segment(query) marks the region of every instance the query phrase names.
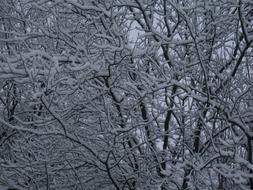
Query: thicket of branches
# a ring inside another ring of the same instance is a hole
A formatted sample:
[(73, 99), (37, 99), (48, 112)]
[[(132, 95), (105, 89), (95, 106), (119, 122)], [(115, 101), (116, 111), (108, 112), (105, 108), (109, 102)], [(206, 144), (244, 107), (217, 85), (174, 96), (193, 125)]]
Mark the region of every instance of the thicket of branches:
[(117, 190), (177, 190), (253, 189), (253, 53), (252, 49), (253, 33), (253, 1), (242, 0), (84, 0), (0, 0), (0, 183), (12, 189), (23, 190), (75, 190), (96, 190), (100, 189)]

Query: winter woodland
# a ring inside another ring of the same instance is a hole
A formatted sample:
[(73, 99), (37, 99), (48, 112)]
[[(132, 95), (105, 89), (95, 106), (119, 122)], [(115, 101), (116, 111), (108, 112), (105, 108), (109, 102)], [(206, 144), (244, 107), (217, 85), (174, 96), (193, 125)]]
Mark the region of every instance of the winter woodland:
[(245, 190), (253, 190), (253, 0), (0, 0), (0, 188), (12, 190)]

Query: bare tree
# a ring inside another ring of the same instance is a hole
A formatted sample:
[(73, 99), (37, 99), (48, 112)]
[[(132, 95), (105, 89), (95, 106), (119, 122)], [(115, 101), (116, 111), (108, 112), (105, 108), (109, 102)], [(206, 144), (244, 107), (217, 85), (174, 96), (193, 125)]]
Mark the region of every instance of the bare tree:
[(33, 0), (1, 0), (0, 9), (0, 126), (0, 182), (13, 189), (111, 189), (124, 190), (157, 189), (161, 190), (182, 189), (253, 189), (253, 160), (252, 155), (253, 125), (253, 81), (252, 77), (253, 5), (251, 1), (235, 0), (183, 0), (134, 0), (130, 1), (116, 0)]

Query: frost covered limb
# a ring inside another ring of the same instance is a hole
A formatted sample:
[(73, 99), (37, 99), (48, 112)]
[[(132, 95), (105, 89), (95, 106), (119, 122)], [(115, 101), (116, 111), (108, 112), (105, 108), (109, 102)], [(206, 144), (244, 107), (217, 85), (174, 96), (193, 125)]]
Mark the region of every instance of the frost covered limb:
[(243, 0), (133, 0), (129, 1), (121, 0), (1, 0), (0, 5), (0, 189), (63, 190), (154, 190), (190, 190), (253, 189), (253, 56), (252, 48), (253, 34), (253, 5), (251, 1)]

